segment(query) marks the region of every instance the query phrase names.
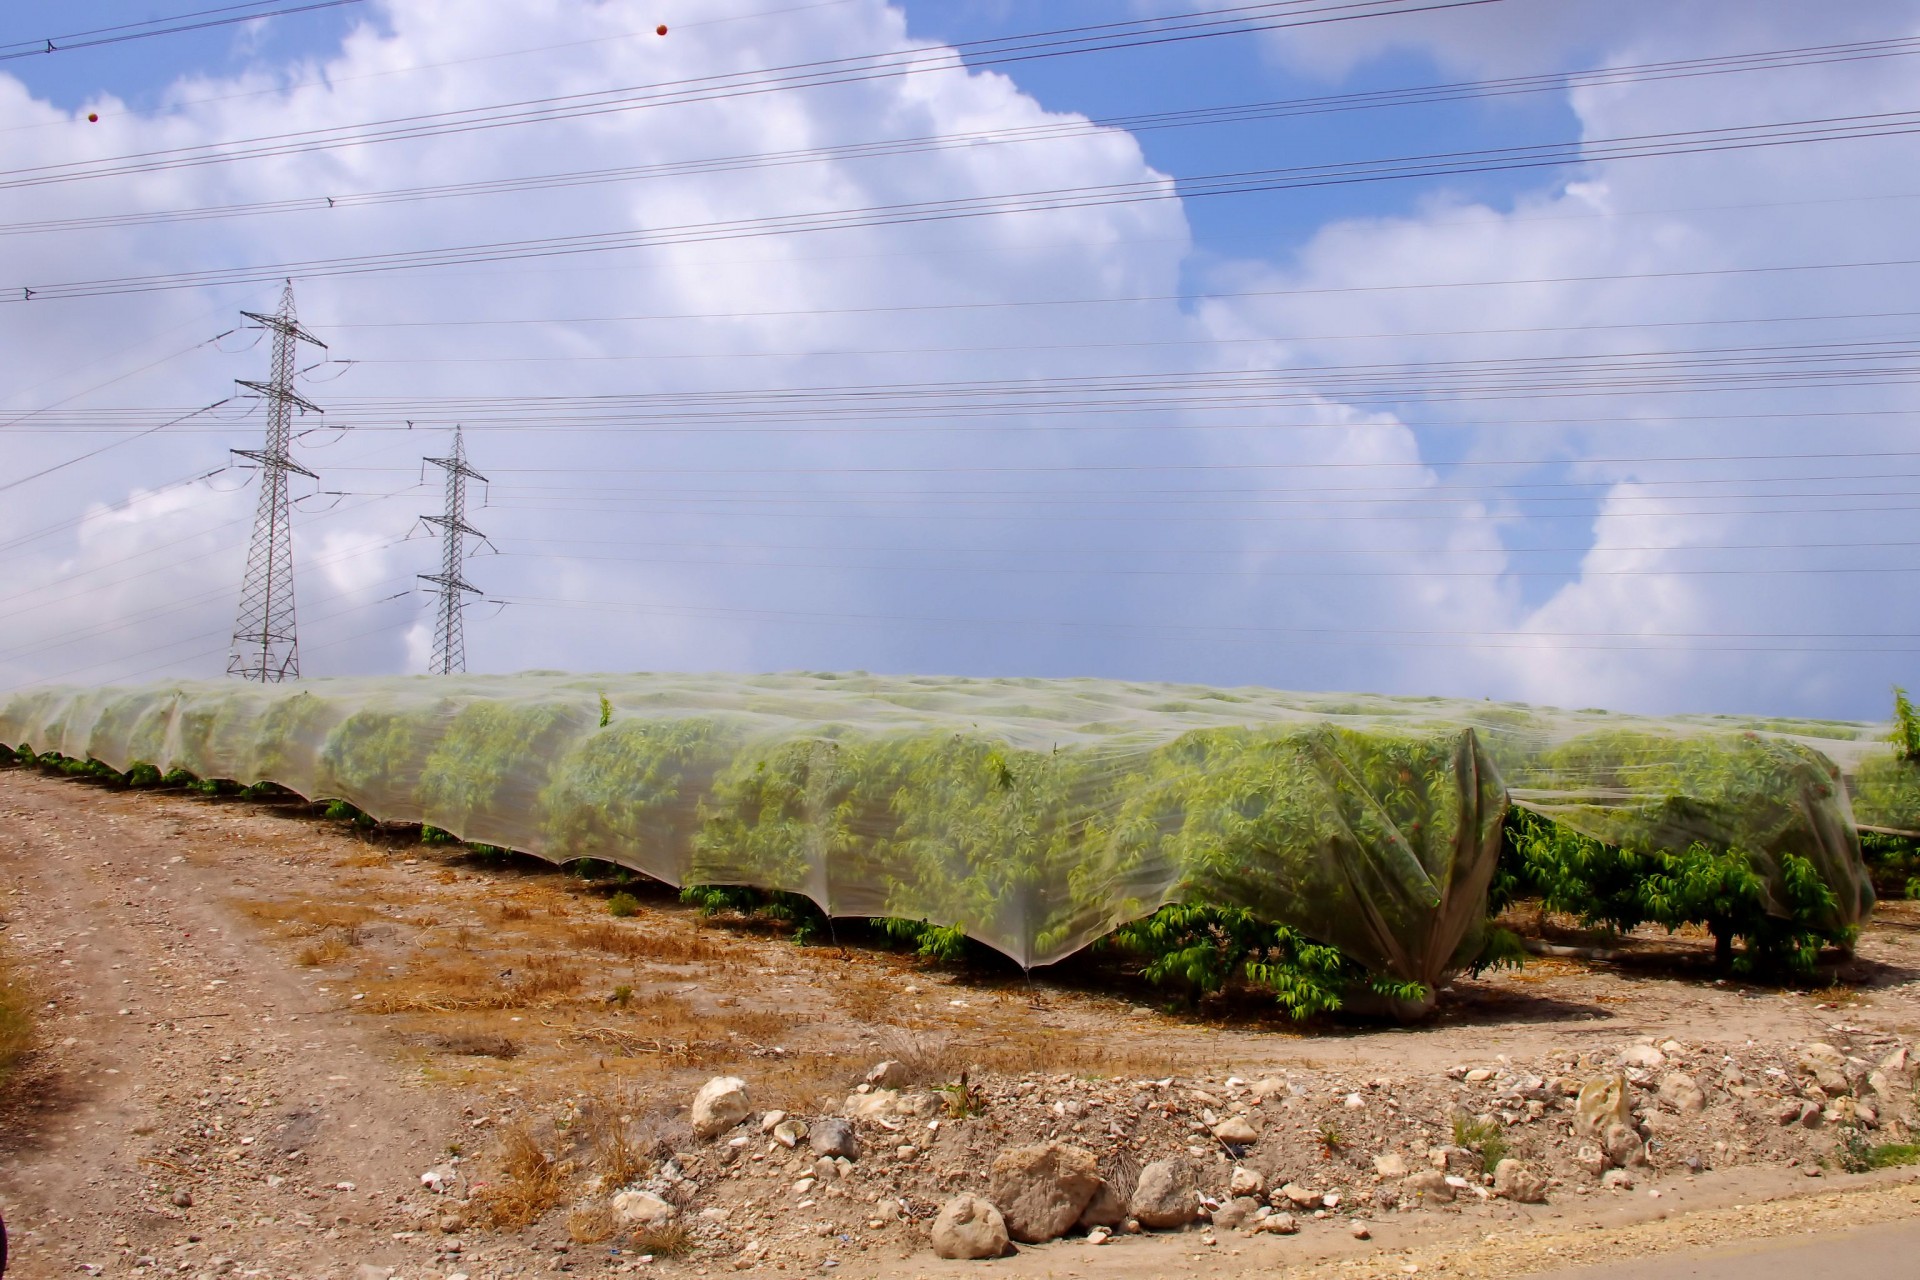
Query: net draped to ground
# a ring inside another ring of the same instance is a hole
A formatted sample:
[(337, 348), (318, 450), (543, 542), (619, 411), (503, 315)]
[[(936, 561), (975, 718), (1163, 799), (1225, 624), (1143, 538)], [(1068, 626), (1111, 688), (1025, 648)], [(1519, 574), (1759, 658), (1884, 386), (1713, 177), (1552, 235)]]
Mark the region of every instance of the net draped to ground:
[(1872, 906), (1850, 791), (1878, 825), (1912, 830), (1920, 819), (1920, 791), (1874, 724), (1700, 716), (1661, 719), (1436, 698), (1330, 695), (1107, 681), (802, 674), (747, 676), (525, 674), (509, 676), (342, 678), (273, 685), (208, 682), (25, 690), (0, 700), (0, 741), (128, 769), (138, 763), (246, 784), (271, 781), (310, 799), (343, 799), (382, 821), (430, 823), (459, 837), (563, 862), (598, 858), (673, 884), (742, 885), (804, 894), (832, 916), (900, 917), (952, 927), (1030, 967), (1054, 962), (1170, 902), (1240, 906), (1334, 946), (1378, 973), (1428, 986), (1476, 953), (1509, 803), (1610, 843), (1679, 849), (1694, 841), (1746, 851), (1765, 877), (1787, 853), (1810, 861), (1834, 892), (1836, 925), (1859, 924)]

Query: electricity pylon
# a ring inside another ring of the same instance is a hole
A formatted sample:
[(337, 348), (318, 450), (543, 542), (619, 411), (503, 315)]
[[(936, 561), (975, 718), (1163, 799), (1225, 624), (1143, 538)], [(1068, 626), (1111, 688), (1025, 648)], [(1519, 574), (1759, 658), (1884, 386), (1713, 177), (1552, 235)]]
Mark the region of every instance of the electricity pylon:
[(299, 677), (288, 481), (289, 471), (313, 478), (314, 473), (289, 460), (292, 412), (323, 412), (293, 391), (296, 345), (303, 340), (325, 349), (325, 345), (298, 326), (292, 284), (287, 281), (277, 314), (241, 313), (273, 335), (271, 382), (238, 381), (239, 385), (257, 393), (268, 402), (265, 446), (260, 450), (237, 449), (232, 452), (260, 464), (260, 492), (228, 672), (251, 681), (278, 682)]
[(463, 592), (480, 593), (480, 589), (465, 581), (460, 572), (466, 536), (485, 537), (465, 522), (466, 479), (471, 478), (486, 482), (486, 478), (467, 465), (460, 427), (456, 427), (452, 453), (449, 457), (424, 459), (446, 470), (444, 515), (422, 517), (444, 531), (441, 573), (417, 575), (439, 587), (438, 617), (430, 673), (440, 675), (464, 673), (466, 666), (463, 632)]

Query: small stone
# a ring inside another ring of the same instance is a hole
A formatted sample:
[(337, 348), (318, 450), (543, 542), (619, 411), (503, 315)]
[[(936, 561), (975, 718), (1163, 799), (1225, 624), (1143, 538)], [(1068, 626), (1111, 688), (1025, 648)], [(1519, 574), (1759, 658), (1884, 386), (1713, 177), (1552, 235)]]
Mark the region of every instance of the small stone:
[(1544, 1203), (1547, 1197), (1548, 1179), (1518, 1159), (1507, 1158), (1500, 1161), (1493, 1173), (1493, 1195), (1520, 1203)]
[(1236, 1146), (1245, 1146), (1257, 1143), (1260, 1134), (1249, 1121), (1240, 1116), (1231, 1116), (1213, 1126), (1211, 1132), (1218, 1141)]
[(850, 1160), (858, 1160), (861, 1150), (860, 1143), (851, 1121), (840, 1118), (825, 1118), (811, 1128), (808, 1139), (811, 1149), (818, 1155), (828, 1157), (843, 1157)]
[(1365, 1108), (1366, 1104), (1364, 1097), (1356, 1092), (1347, 1094), (1343, 1103), (1346, 1108), (1352, 1110), (1360, 1110)]
[(1633, 1045), (1623, 1050), (1619, 1057), (1620, 1064), (1624, 1067), (1654, 1070), (1666, 1065), (1666, 1057), (1660, 1050), (1650, 1045)]
[(810, 1175), (799, 1178), (793, 1185), (792, 1189), (795, 1194), (804, 1196), (811, 1192), (816, 1184), (816, 1179)]
[(1660, 1101), (1681, 1114), (1697, 1114), (1705, 1109), (1706, 1095), (1693, 1078), (1683, 1073), (1676, 1072), (1668, 1074), (1661, 1079), (1657, 1093)]
[(1403, 1192), (1409, 1196), (1438, 1203), (1451, 1202), (1455, 1197), (1455, 1190), (1448, 1180), (1448, 1176), (1437, 1170), (1422, 1170), (1406, 1177), (1401, 1184)]
[(1111, 1237), (1112, 1233), (1109, 1228), (1101, 1226), (1092, 1228), (1088, 1233), (1086, 1239), (1089, 1244), (1097, 1246), (1106, 1243)]
[(189, 1189), (182, 1187), (173, 1190), (168, 1200), (174, 1207), (184, 1209), (193, 1207), (194, 1202), (193, 1197)]
[(732, 1128), (752, 1113), (745, 1082), (737, 1077), (714, 1077), (702, 1086), (693, 1098), (691, 1109), (691, 1123), (697, 1137), (714, 1138)]
[(780, 1124), (788, 1118), (786, 1113), (782, 1110), (770, 1110), (763, 1115), (760, 1124), (760, 1131), (764, 1134), (770, 1134)]
[(1408, 1172), (1408, 1165), (1404, 1156), (1395, 1152), (1389, 1152), (1374, 1155), (1373, 1166), (1376, 1173), (1383, 1178), (1394, 1179), (1404, 1178)]
[(1270, 1198), (1271, 1202), (1278, 1208), (1284, 1203), (1303, 1209), (1319, 1207), (1322, 1194), (1292, 1182), (1288, 1182), (1274, 1191)]
[(1608, 1161), (1604, 1151), (1592, 1144), (1583, 1144), (1578, 1149), (1573, 1160), (1574, 1165), (1592, 1176), (1598, 1177), (1608, 1168)]
[(1351, 1224), (1350, 1233), (1354, 1239), (1363, 1241), (1371, 1239), (1371, 1233), (1367, 1223), (1356, 1221)]
[(799, 1142), (807, 1138), (809, 1129), (805, 1122), (795, 1119), (787, 1119), (779, 1122), (772, 1128), (771, 1135), (773, 1140), (788, 1149), (795, 1149)]
[(609, 1207), (622, 1226), (628, 1229), (644, 1229), (664, 1225), (678, 1213), (675, 1206), (657, 1194), (642, 1190), (629, 1190), (616, 1193), (609, 1202)]
[(1084, 1228), (1120, 1228), (1129, 1218), (1127, 1200), (1104, 1178), (1082, 1211), (1077, 1225)]
[(953, 1198), (944, 1205), (935, 1219), (931, 1232), (931, 1244), (936, 1255), (944, 1259), (963, 1260), (998, 1258), (1008, 1253), (1011, 1247), (1009, 1234), (1000, 1211), (980, 1196), (965, 1194)]
[(1470, 1084), (1479, 1084), (1492, 1080), (1496, 1074), (1493, 1070), (1485, 1068), (1476, 1068), (1465, 1073), (1464, 1080)]
[(1610, 1169), (1601, 1177), (1601, 1185), (1603, 1189), (1612, 1190), (1631, 1190), (1635, 1184), (1633, 1175), (1625, 1169)]
[(902, 1089), (911, 1083), (911, 1074), (907, 1067), (899, 1061), (887, 1060), (878, 1064), (869, 1071), (864, 1078), (865, 1083), (877, 1089)]
[(395, 1267), (384, 1267), (368, 1263), (361, 1263), (356, 1266), (353, 1273), (354, 1280), (389, 1280), (395, 1273)]
[(1624, 1124), (1610, 1124), (1602, 1136), (1602, 1146), (1611, 1164), (1621, 1167), (1646, 1163), (1645, 1143), (1634, 1129)]
[(1288, 1235), (1298, 1234), (1299, 1226), (1297, 1220), (1290, 1214), (1276, 1213), (1258, 1221), (1252, 1228), (1257, 1233)]
[(1263, 1101), (1267, 1098), (1288, 1096), (1289, 1090), (1287, 1083), (1279, 1077), (1265, 1077), (1251, 1085), (1251, 1091), (1254, 1097)]
[(1229, 1177), (1228, 1189), (1230, 1196), (1261, 1196), (1265, 1189), (1265, 1178), (1258, 1171), (1235, 1166)]
[(1230, 1199), (1209, 1214), (1213, 1225), (1220, 1230), (1232, 1230), (1248, 1225), (1264, 1207), (1255, 1197), (1242, 1195)]

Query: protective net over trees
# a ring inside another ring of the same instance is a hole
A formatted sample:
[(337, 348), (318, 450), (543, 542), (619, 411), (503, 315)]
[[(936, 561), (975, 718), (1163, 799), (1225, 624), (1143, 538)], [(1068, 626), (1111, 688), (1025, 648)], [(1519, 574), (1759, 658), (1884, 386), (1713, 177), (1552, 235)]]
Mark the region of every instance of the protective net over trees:
[(1744, 852), (1767, 880), (1812, 871), (1832, 890), (1834, 927), (1859, 924), (1872, 905), (1848, 787), (1857, 785), (1877, 824), (1911, 830), (1920, 822), (1920, 789), (1873, 724), (1704, 717), (1649, 718), (1442, 699), (1323, 695), (1086, 680), (985, 680), (793, 674), (755, 677), (528, 674), (505, 677), (338, 679), (274, 686), (203, 682), (127, 688), (31, 690), (0, 702), (0, 741), (128, 769), (137, 762), (247, 784), (269, 780), (311, 799), (342, 799), (383, 820), (419, 822), (556, 861), (596, 858), (675, 884), (743, 885), (804, 894), (831, 915), (895, 917), (954, 927), (1026, 965), (1047, 965), (1170, 902), (1242, 907), (1336, 947), (1377, 973), (1428, 986), (1476, 951), (1509, 803), (1621, 848), (1683, 848), (1695, 843)]

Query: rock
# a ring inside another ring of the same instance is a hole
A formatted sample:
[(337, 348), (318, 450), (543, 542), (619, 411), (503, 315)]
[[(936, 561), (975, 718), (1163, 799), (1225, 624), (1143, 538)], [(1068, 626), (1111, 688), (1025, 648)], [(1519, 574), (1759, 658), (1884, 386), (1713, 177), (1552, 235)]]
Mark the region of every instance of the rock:
[(1500, 1161), (1493, 1173), (1493, 1195), (1520, 1203), (1544, 1203), (1547, 1197), (1548, 1179), (1528, 1165), (1516, 1159), (1508, 1158)]
[(992, 1204), (978, 1196), (964, 1193), (948, 1201), (936, 1216), (931, 1232), (931, 1244), (937, 1257), (953, 1260), (976, 1260), (1002, 1257), (1010, 1251), (1010, 1238), (1003, 1216)]
[(849, 1095), (841, 1109), (846, 1116), (856, 1119), (906, 1119), (931, 1116), (940, 1109), (939, 1100), (929, 1093), (921, 1092), (909, 1093), (891, 1089), (874, 1089), (869, 1092)]
[(1252, 1229), (1257, 1233), (1288, 1235), (1298, 1234), (1299, 1229), (1298, 1222), (1291, 1214), (1277, 1213), (1256, 1222)]
[(1430, 1169), (1413, 1173), (1401, 1181), (1402, 1191), (1408, 1196), (1437, 1203), (1451, 1202), (1455, 1197), (1455, 1192), (1446, 1175), (1437, 1170)]
[(1112, 1233), (1110, 1229), (1104, 1226), (1092, 1228), (1087, 1234), (1087, 1243), (1097, 1246), (1106, 1243), (1111, 1237)]
[(447, 1194), (457, 1182), (458, 1175), (457, 1170), (451, 1166), (444, 1165), (431, 1168), (420, 1175), (420, 1184), (435, 1194)]
[(761, 1117), (760, 1130), (764, 1135), (770, 1133), (780, 1124), (788, 1119), (787, 1113), (781, 1110), (770, 1110)]
[(1637, 1131), (1627, 1125), (1615, 1123), (1608, 1126), (1601, 1139), (1601, 1143), (1610, 1163), (1619, 1167), (1646, 1163), (1645, 1144)]
[(1350, 1233), (1354, 1239), (1363, 1241), (1371, 1239), (1371, 1233), (1367, 1223), (1356, 1221), (1351, 1224)]
[(910, 1072), (904, 1064), (898, 1061), (888, 1060), (878, 1064), (869, 1071), (864, 1078), (864, 1082), (876, 1089), (901, 1090), (911, 1083)]
[(1654, 1070), (1664, 1066), (1666, 1062), (1666, 1055), (1651, 1045), (1633, 1045), (1623, 1050), (1619, 1056), (1619, 1062), (1624, 1067)]
[(609, 1207), (625, 1229), (642, 1229), (663, 1225), (671, 1220), (678, 1212), (673, 1205), (658, 1195), (644, 1190), (629, 1190), (617, 1193), (610, 1200)]
[(795, 1119), (783, 1119), (774, 1125), (771, 1131), (771, 1135), (775, 1141), (785, 1148), (792, 1149), (809, 1134), (809, 1127), (802, 1121)]
[(1674, 1071), (1661, 1078), (1657, 1092), (1659, 1100), (1681, 1114), (1697, 1114), (1705, 1109), (1706, 1095), (1694, 1079), (1686, 1074)]
[(173, 1190), (168, 1200), (174, 1207), (184, 1209), (193, 1207), (194, 1201), (190, 1190), (183, 1186)]
[(798, 1179), (793, 1185), (792, 1189), (795, 1194), (804, 1196), (812, 1192), (816, 1184), (816, 1178), (810, 1175)]
[(1276, 1077), (1265, 1077), (1251, 1085), (1251, 1091), (1255, 1098), (1262, 1100), (1275, 1097), (1286, 1097), (1289, 1093), (1289, 1087), (1283, 1079)]
[(1115, 1228), (1123, 1226), (1129, 1217), (1127, 1200), (1109, 1183), (1103, 1180), (1080, 1214), (1078, 1225), (1084, 1228)]
[(1484, 1083), (1493, 1079), (1496, 1073), (1492, 1069), (1484, 1068), (1476, 1068), (1466, 1072), (1464, 1076), (1465, 1083), (1474, 1084)]
[(459, 1212), (449, 1210), (440, 1214), (436, 1221), (437, 1228), (444, 1234), (453, 1235), (459, 1234), (466, 1229), (466, 1220)]
[(1583, 1084), (1575, 1104), (1574, 1130), (1577, 1134), (1601, 1135), (1612, 1124), (1631, 1126), (1633, 1120), (1631, 1099), (1625, 1075), (1615, 1074), (1591, 1078)]
[(1371, 1199), (1374, 1209), (1384, 1212), (1390, 1212), (1398, 1208), (1400, 1200), (1399, 1194), (1392, 1186), (1382, 1185), (1374, 1189)]
[(1613, 1190), (1631, 1190), (1634, 1186), (1634, 1179), (1631, 1173), (1623, 1169), (1613, 1169), (1606, 1172), (1601, 1179), (1602, 1189)]
[(369, 1263), (361, 1263), (356, 1266), (353, 1273), (353, 1280), (389, 1280), (395, 1273), (396, 1269), (392, 1267), (384, 1267)]
[(1265, 1177), (1257, 1171), (1235, 1166), (1232, 1170), (1229, 1178), (1228, 1191), (1230, 1196), (1261, 1196), (1265, 1190)]
[(1814, 1043), (1803, 1047), (1797, 1056), (1796, 1063), (1805, 1074), (1811, 1075), (1817, 1085), (1830, 1096), (1838, 1096), (1851, 1092), (1845, 1056), (1832, 1046), (1824, 1043)]
[(1315, 1192), (1296, 1183), (1288, 1182), (1273, 1192), (1269, 1200), (1277, 1207), (1290, 1203), (1293, 1207), (1304, 1209), (1320, 1207), (1321, 1193)]
[(1592, 1176), (1597, 1177), (1604, 1173), (1608, 1166), (1608, 1160), (1604, 1151), (1592, 1144), (1583, 1144), (1578, 1149), (1573, 1159), (1575, 1166)]
[(1050, 1141), (1002, 1150), (993, 1160), (990, 1172), (989, 1200), (999, 1209), (1011, 1238), (1024, 1243), (1043, 1243), (1059, 1237), (1073, 1227), (1102, 1183), (1093, 1154), (1080, 1148)]
[(825, 1118), (811, 1128), (808, 1137), (810, 1147), (818, 1156), (858, 1160), (861, 1149), (860, 1143), (851, 1121), (840, 1118)]
[(822, 1155), (814, 1163), (812, 1176), (820, 1183), (836, 1181), (840, 1178), (842, 1171), (834, 1156)]
[(1212, 1135), (1221, 1142), (1236, 1146), (1245, 1146), (1255, 1144), (1259, 1138), (1259, 1131), (1242, 1116), (1232, 1116), (1212, 1126)]
[(703, 1138), (713, 1138), (732, 1128), (751, 1113), (745, 1082), (737, 1077), (714, 1077), (702, 1086), (693, 1099), (690, 1122), (696, 1135)]
[(1264, 1207), (1260, 1201), (1251, 1196), (1239, 1196), (1230, 1199), (1211, 1213), (1211, 1220), (1214, 1226), (1222, 1230), (1232, 1230), (1248, 1225), (1257, 1213)]
[(1198, 1218), (1199, 1206), (1195, 1176), (1189, 1165), (1179, 1160), (1157, 1160), (1143, 1167), (1130, 1203), (1130, 1216), (1144, 1227), (1155, 1229), (1175, 1229), (1185, 1227)]
[(1396, 1179), (1405, 1177), (1408, 1172), (1408, 1166), (1405, 1158), (1398, 1153), (1390, 1152), (1374, 1155), (1373, 1166), (1376, 1173), (1383, 1178)]

